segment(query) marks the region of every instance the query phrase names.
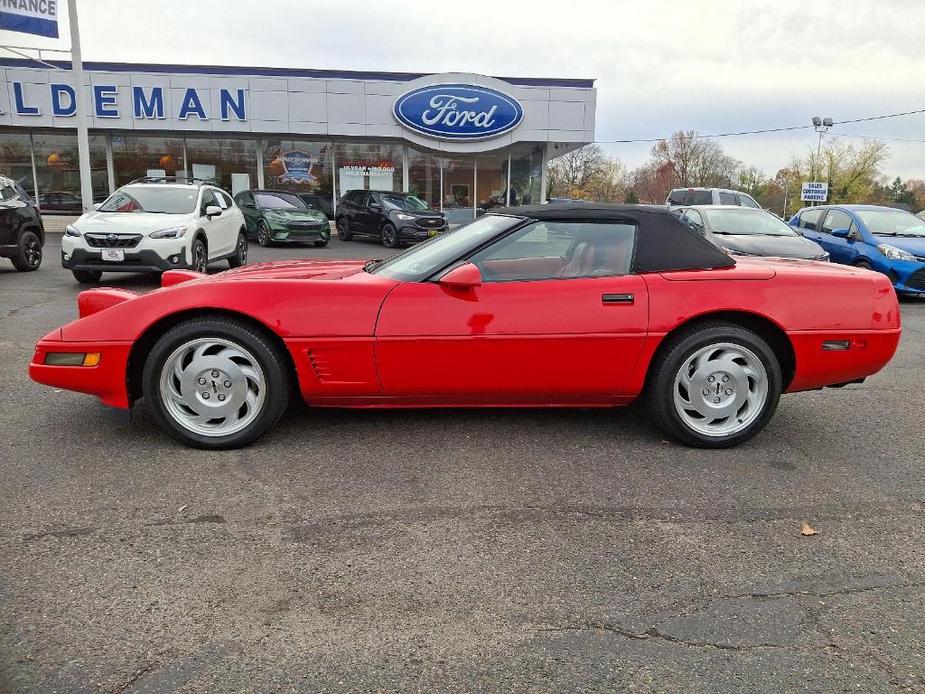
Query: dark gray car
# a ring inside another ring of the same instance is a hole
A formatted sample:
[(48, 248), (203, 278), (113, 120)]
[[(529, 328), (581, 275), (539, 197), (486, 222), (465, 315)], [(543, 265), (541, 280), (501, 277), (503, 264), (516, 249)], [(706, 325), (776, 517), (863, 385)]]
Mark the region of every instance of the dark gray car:
[(783, 221), (765, 210), (735, 206), (708, 205), (675, 208), (672, 213), (704, 236), (715, 245), (732, 254), (828, 261), (830, 256), (820, 245), (801, 236)]

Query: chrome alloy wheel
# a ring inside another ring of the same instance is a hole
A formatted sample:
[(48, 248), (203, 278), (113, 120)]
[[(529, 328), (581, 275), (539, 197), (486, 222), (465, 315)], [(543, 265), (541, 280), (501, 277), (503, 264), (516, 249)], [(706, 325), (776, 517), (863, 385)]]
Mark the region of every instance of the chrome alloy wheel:
[(160, 374), (159, 393), (167, 413), (180, 426), (199, 435), (219, 437), (233, 434), (245, 428), (259, 416), (265, 404), (267, 384), (263, 370), (253, 355), (238, 345), (220, 338), (200, 338), (188, 342), (174, 350), (165, 361)]
[(676, 411), (686, 426), (703, 435), (713, 437), (725, 437), (738, 433), (750, 425), (761, 414), (768, 399), (768, 376), (764, 365), (756, 354), (741, 345), (729, 343), (717, 343), (700, 348), (685, 360), (674, 379), (673, 398)]
[(236, 251), (238, 263), (242, 266), (246, 265), (247, 261), (248, 246), (246, 236), (243, 234), (239, 234), (238, 243)]

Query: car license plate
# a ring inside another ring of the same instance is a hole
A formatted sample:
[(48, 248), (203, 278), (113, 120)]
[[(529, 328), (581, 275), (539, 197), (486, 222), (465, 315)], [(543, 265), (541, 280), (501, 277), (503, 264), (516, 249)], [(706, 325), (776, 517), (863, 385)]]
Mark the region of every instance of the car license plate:
[(435, 229), (433, 230), (429, 230), (428, 232), (428, 236), (430, 237), (434, 237), (438, 235), (439, 231)]
[(124, 261), (124, 250), (120, 249), (102, 249), (102, 260), (107, 261), (116, 262), (120, 262)]

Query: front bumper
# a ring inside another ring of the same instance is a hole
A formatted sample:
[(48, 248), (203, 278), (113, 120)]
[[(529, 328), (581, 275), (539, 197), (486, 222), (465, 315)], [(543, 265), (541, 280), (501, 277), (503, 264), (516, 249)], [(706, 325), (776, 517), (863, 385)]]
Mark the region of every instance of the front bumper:
[[(128, 358), (133, 343), (128, 342), (100, 342), (92, 343), (63, 341), (59, 339), (61, 332), (59, 328), (38, 342), (29, 367), (29, 376), (35, 382), (57, 388), (95, 395), (108, 405), (120, 408), (130, 407), (126, 377)], [(97, 366), (52, 366), (45, 364), (45, 355), (50, 352), (98, 352), (101, 356)]]
[(315, 228), (293, 228), (277, 226), (270, 226), (271, 240), (276, 243), (297, 242), (325, 240), (329, 240), (331, 235), (330, 226), (326, 223)]
[[(65, 269), (89, 271), (120, 272), (163, 272), (167, 270), (186, 268), (190, 268), (185, 247), (176, 252), (163, 258), (157, 251), (149, 249), (125, 249), (124, 260), (120, 262), (104, 261), (100, 250), (96, 251), (79, 248), (75, 249), (69, 254), (62, 249), (62, 265)], [(176, 263), (170, 259), (175, 257)]]
[(890, 262), (888, 268), (885, 272), (892, 282), (896, 291), (900, 293), (921, 295), (925, 293), (925, 262), (917, 261), (894, 260)]
[(423, 241), (446, 232), (448, 226), (445, 224), (441, 227), (429, 227), (425, 228), (414, 225), (404, 226), (399, 227), (398, 232), (399, 238), (404, 241)]

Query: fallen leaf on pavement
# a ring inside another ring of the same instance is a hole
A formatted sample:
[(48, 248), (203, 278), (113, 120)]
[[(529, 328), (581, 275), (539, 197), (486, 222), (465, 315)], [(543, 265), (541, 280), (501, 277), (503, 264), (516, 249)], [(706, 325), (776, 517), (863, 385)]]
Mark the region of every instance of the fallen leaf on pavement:
[(801, 522), (801, 534), (804, 536), (811, 536), (817, 534), (817, 532), (810, 524), (805, 521)]

